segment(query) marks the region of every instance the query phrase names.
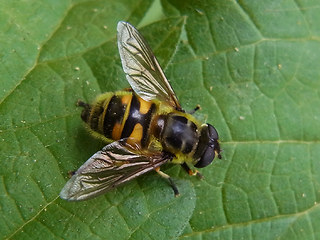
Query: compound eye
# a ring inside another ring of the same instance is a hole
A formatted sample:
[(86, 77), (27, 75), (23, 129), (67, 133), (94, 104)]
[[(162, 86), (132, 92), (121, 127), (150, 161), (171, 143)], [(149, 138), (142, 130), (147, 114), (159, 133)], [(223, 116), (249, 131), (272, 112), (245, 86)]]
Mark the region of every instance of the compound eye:
[(206, 124), (202, 129), (199, 144), (199, 146), (195, 155), (199, 160), (194, 166), (197, 168), (202, 168), (207, 166), (212, 162), (215, 157), (216, 152), (218, 154), (218, 158), (221, 158), (220, 153), (220, 147), (218, 141), (219, 136), (216, 130), (212, 125), (208, 124)]
[(215, 154), (214, 147), (209, 145), (208, 146), (202, 155), (200, 159), (194, 166), (197, 168), (202, 168), (208, 166), (213, 160), (215, 156)]
[(208, 126), (209, 138), (213, 140), (218, 140), (219, 138), (218, 133), (214, 127), (212, 125), (208, 124), (207, 124)]

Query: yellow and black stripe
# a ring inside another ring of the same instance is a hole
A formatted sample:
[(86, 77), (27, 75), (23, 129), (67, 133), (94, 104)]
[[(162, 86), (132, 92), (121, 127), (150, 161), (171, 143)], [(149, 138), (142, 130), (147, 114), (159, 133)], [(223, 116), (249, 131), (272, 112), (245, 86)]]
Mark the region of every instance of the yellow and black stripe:
[(142, 147), (147, 146), (149, 138), (148, 132), (153, 115), (156, 111), (157, 107), (155, 103), (145, 101), (132, 92), (120, 92), (109, 95), (102, 96), (92, 105), (86, 104), (85, 108), (82, 113), (82, 119), (88, 124), (91, 129), (109, 139), (114, 140), (125, 139), (130, 144), (138, 144)]
[(151, 102), (147, 102), (133, 94), (130, 106), (130, 109), (126, 119), (124, 125), (121, 135), (121, 139), (127, 139), (128, 143), (139, 143), (143, 147), (147, 146), (148, 138), (148, 130), (150, 126), (152, 116), (156, 109), (156, 105)]

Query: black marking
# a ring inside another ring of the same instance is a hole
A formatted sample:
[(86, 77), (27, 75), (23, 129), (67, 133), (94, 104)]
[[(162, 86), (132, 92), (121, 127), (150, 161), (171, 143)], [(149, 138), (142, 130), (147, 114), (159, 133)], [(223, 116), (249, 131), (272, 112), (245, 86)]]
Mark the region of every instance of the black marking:
[(123, 119), (127, 105), (122, 104), (121, 98), (123, 97), (114, 95), (111, 99), (109, 103), (104, 117), (103, 128), (103, 132), (106, 137), (111, 138), (112, 138), (112, 133), (114, 126), (116, 123), (120, 123)]
[(180, 150), (182, 146), (182, 141), (180, 135), (178, 136), (172, 135), (168, 137), (166, 137), (166, 143), (170, 145), (172, 147), (176, 149), (179, 149)]
[(183, 153), (186, 154), (190, 153), (192, 151), (195, 141), (186, 141), (185, 144), (184, 148), (182, 150)]
[(143, 128), (143, 135), (141, 141), (141, 145), (142, 147), (146, 146), (147, 143), (149, 138), (148, 133), (148, 131), (152, 116), (156, 109), (156, 108), (155, 104), (152, 104), (149, 110), (145, 115)]
[(189, 124), (187, 130), (189, 132), (184, 138), (184, 140), (185, 144), (183, 149), (182, 150), (183, 153), (186, 154), (190, 153), (193, 149), (193, 148), (196, 143), (197, 135), (196, 136), (197, 127), (193, 122), (189, 121), (188, 122)]
[(130, 110), (123, 129), (121, 136), (121, 138), (128, 138), (131, 134), (133, 131), (135, 126), (139, 123), (143, 128), (143, 133), (141, 141), (141, 145), (143, 148), (146, 144), (148, 140), (148, 131), (152, 116), (153, 112), (157, 109), (154, 103), (153, 102), (149, 110), (146, 114), (142, 114), (140, 111), (140, 104), (139, 100), (136, 95), (133, 95), (130, 107)]
[(188, 119), (182, 116), (177, 115), (172, 117), (172, 118), (178, 122), (185, 124), (187, 124), (188, 120)]

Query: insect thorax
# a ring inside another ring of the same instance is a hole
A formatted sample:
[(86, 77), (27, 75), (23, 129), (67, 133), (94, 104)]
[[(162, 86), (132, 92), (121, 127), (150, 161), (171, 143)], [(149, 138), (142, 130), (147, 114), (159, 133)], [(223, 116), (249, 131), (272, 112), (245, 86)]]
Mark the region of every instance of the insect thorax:
[(159, 138), (165, 150), (175, 154), (181, 154), (188, 155), (192, 156), (197, 146), (199, 139), (198, 133), (198, 129), (197, 125), (186, 116), (186, 114), (178, 112), (173, 112), (166, 115), (162, 115), (158, 116), (157, 121), (157, 128), (155, 128), (155, 137)]

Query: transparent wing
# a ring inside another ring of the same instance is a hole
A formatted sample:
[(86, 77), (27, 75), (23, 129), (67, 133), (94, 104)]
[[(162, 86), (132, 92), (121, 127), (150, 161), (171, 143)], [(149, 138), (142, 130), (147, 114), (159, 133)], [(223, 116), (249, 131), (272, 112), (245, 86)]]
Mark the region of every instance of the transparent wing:
[(146, 152), (138, 152), (125, 146), (119, 140), (106, 146), (100, 151), (96, 153), (85, 162), (76, 172), (66, 184), (60, 193), (60, 198), (73, 201), (78, 201), (93, 198), (106, 192), (116, 187), (121, 184), (133, 179), (160, 166), (172, 158), (171, 157), (161, 152), (151, 152), (146, 150)]
[(166, 102), (177, 109), (181, 109), (179, 102), (169, 82), (165, 76), (158, 62), (151, 49), (141, 34), (129, 23), (120, 21), (117, 26), (118, 36), (118, 46), (123, 69), (126, 74), (126, 77), (133, 90), (142, 98), (147, 101), (154, 99), (158, 99)]

